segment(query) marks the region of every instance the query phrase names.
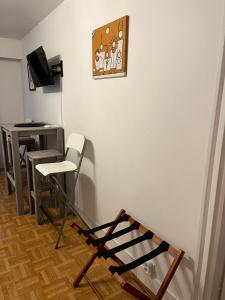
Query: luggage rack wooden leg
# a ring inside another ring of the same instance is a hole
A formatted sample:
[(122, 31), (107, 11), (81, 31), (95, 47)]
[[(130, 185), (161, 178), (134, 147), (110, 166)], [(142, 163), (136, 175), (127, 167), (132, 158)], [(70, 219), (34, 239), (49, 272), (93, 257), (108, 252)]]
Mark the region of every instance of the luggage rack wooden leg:
[(127, 282), (126, 282), (122, 285), (121, 286), (122, 288), (137, 298), (143, 300), (153, 300), (155, 299), (153, 295), (152, 298), (149, 294), (149, 296), (147, 295), (143, 292), (138, 289), (131, 284)]
[(84, 276), (84, 277), (93, 291), (95, 293), (99, 300), (103, 300), (103, 297), (101, 295), (89, 279), (85, 273)]
[(82, 279), (85, 278), (88, 284), (96, 295), (99, 300), (103, 300), (103, 297), (101, 295), (92, 283), (91, 281), (86, 274), (88, 270), (91, 266), (97, 256), (95, 255), (93, 255), (90, 259), (85, 267), (83, 268), (81, 272), (76, 279), (73, 284), (74, 287), (77, 287)]
[[(81, 271), (78, 276), (75, 280), (73, 284), (74, 287), (77, 287), (82, 279), (82, 278), (86, 276), (86, 280), (87, 278), (86, 274), (88, 270), (91, 266), (95, 260), (97, 256), (98, 252), (98, 250), (92, 255), (92, 256), (84, 267)], [(112, 234), (112, 233), (116, 227), (116, 225), (114, 225), (110, 227), (105, 235), (105, 238), (108, 235)], [(115, 220), (119, 220), (125, 213), (126, 212), (122, 209), (117, 216)], [(80, 231), (81, 229), (81, 227), (75, 223), (74, 222), (71, 226), (72, 228), (77, 227)], [(104, 246), (103, 243), (102, 245), (98, 247), (98, 249), (102, 247)], [(90, 282), (89, 279), (86, 281)]]
[[(152, 294), (147, 295), (146, 293), (141, 291), (128, 282), (123, 279), (119, 274), (115, 273), (114, 276), (117, 280), (122, 288), (139, 299), (144, 300), (155, 300), (154, 296), (156, 296), (154, 294), (150, 295)], [(94, 253), (89, 260), (78, 276), (75, 280), (73, 284), (74, 287), (76, 288), (79, 284), (83, 278), (85, 278), (88, 284), (93, 291), (100, 300), (103, 300), (103, 298), (94, 285), (88, 277), (86, 273), (87, 273), (91, 266), (94, 262), (97, 257), (97, 253)], [(118, 264), (118, 260), (114, 260), (113, 258), (110, 258), (117, 262)]]
[(86, 274), (89, 269), (95, 260), (97, 256), (97, 253), (94, 253), (87, 263), (81, 271), (78, 276), (75, 280), (73, 284), (74, 287), (77, 287), (78, 286), (80, 282)]

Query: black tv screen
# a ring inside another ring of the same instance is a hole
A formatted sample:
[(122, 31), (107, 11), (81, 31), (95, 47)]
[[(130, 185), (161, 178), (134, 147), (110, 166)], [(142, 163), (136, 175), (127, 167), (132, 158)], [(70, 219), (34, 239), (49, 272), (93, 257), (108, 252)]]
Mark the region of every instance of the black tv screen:
[(54, 79), (50, 69), (48, 63), (44, 50), (42, 46), (41, 46), (31, 53), (27, 55), (27, 59), (29, 67), (29, 68), (35, 87), (39, 87), (51, 85), (54, 85)]

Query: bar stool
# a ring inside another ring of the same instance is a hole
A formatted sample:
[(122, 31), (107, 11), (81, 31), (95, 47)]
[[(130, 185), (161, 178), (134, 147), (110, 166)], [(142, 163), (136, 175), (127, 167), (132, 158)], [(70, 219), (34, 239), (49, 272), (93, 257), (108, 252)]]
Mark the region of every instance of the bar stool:
[[(39, 225), (42, 223), (43, 219), (42, 213), (39, 208), (40, 204), (41, 193), (45, 191), (49, 191), (51, 188), (48, 182), (39, 176), (35, 170), (36, 165), (42, 163), (47, 163), (59, 161), (63, 160), (63, 153), (58, 152), (60, 151), (50, 149), (50, 150), (31, 151), (27, 153), (26, 163), (27, 167), (28, 194), (29, 201), (30, 213), (31, 214), (35, 213), (36, 217), (36, 221)], [(53, 203), (50, 198), (48, 205), (56, 208), (59, 204), (55, 202)]]
[(63, 219), (61, 224), (55, 223), (50, 213), (49, 212), (47, 207), (43, 207), (45, 206), (41, 202), (39, 207), (43, 213), (53, 225), (60, 227), (58, 238), (55, 247), (57, 250), (60, 241), (69, 211), (71, 211), (75, 214), (75, 210), (70, 200), (71, 200), (64, 189), (61, 183), (57, 177), (60, 174), (75, 173), (74, 185), (75, 187), (77, 182), (84, 154), (86, 144), (86, 140), (84, 136), (76, 133), (72, 133), (69, 137), (66, 144), (66, 158), (70, 150), (75, 150), (78, 154), (78, 159), (77, 164), (69, 160), (64, 160), (60, 162), (52, 163), (39, 164), (35, 167), (39, 174), (41, 174), (46, 177), (50, 184), (52, 184), (63, 197), (60, 199), (62, 204), (64, 205), (64, 214)]

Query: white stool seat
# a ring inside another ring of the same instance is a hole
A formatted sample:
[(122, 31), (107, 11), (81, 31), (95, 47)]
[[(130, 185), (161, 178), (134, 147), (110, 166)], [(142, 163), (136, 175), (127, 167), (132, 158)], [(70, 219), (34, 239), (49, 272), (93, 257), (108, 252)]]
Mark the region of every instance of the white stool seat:
[(36, 169), (43, 175), (46, 176), (50, 174), (60, 173), (65, 172), (72, 172), (76, 170), (77, 168), (77, 167), (73, 162), (69, 161), (64, 161), (60, 162), (52, 163), (40, 164), (36, 165)]

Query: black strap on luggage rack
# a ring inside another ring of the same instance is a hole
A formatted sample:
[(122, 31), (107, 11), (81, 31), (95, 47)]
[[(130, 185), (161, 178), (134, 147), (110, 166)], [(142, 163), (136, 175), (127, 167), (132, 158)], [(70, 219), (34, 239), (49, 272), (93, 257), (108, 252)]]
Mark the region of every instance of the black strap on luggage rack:
[(169, 247), (169, 245), (167, 242), (163, 241), (160, 245), (149, 253), (137, 259), (130, 263), (122, 265), (123, 266), (110, 266), (109, 269), (112, 274), (116, 273), (120, 275), (135, 268), (144, 263), (152, 259), (157, 256), (161, 253), (167, 251)]
[(101, 244), (116, 238), (134, 230), (138, 229), (140, 225), (140, 223), (136, 221), (130, 225), (130, 226), (116, 232), (105, 236), (101, 238), (94, 239), (92, 238), (88, 238), (86, 242), (88, 243), (86, 244), (91, 244), (96, 247)]
[(103, 229), (116, 225), (125, 221), (128, 221), (129, 217), (127, 214), (125, 214), (117, 220), (115, 220), (111, 222), (106, 223), (97, 227), (91, 228), (93, 229), (84, 230), (82, 229), (78, 230), (79, 235), (80, 234), (85, 234), (83, 235), (87, 236)]
[(153, 232), (149, 231), (148, 231), (142, 235), (136, 238), (120, 245), (111, 249), (101, 251), (101, 249), (98, 253), (99, 258), (100, 257), (102, 256), (106, 259), (112, 256), (112, 255), (117, 253), (128, 248), (137, 244), (141, 242), (152, 238), (153, 236)]

